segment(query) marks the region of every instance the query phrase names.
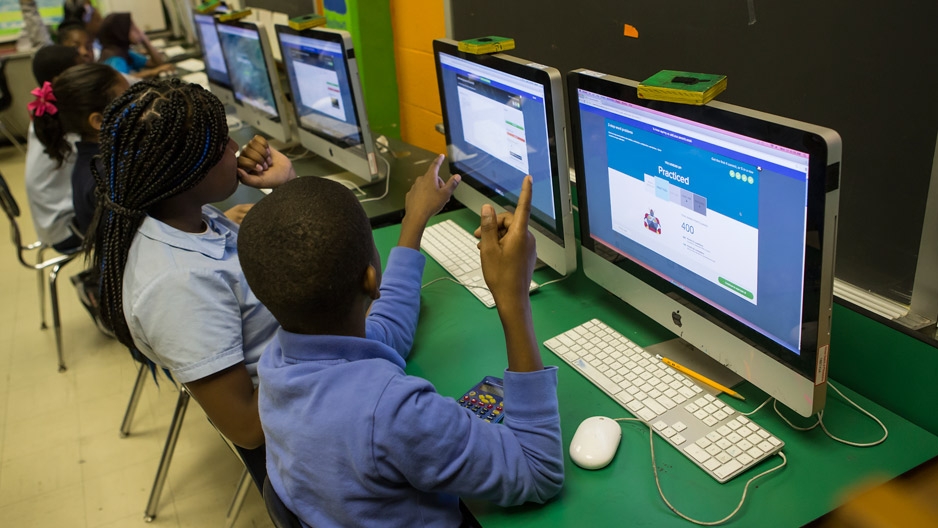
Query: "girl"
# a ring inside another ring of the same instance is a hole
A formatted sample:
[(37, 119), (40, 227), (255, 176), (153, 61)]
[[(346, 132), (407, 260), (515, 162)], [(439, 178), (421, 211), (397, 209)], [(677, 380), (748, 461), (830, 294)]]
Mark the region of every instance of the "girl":
[[(60, 143), (56, 154), (52, 156), (37, 135), (35, 122), (28, 128), (27, 149), (24, 177), (28, 201), (36, 233), (40, 241), (60, 252), (74, 252), (82, 241), (70, 231), (69, 226), (74, 216), (70, 179), (75, 163), (71, 145), (80, 138), (73, 134)], [(61, 45), (48, 45), (37, 51), (32, 63), (32, 69), (39, 86), (33, 93), (40, 93), (44, 85), (51, 82), (67, 69), (82, 62), (76, 49)], [(41, 111), (37, 100), (28, 104), (30, 116), (34, 120), (45, 115), (50, 108), (43, 104)], [(50, 102), (57, 110), (56, 102)]]
[[(236, 159), (237, 146), (228, 136), (223, 104), (210, 92), (175, 79), (170, 81), (143, 81), (131, 87), (104, 112), (101, 139), (101, 169), (94, 172), (100, 195), (89, 242), (96, 268), (101, 270), (101, 317), (123, 344), (139, 351), (186, 386), (216, 426), (231, 441), (244, 448), (255, 448), (264, 442), (257, 411), (256, 364), (264, 348), (273, 337), (279, 325), (246, 284), (237, 256), (238, 225), (209, 204), (228, 198), (240, 181), (255, 188), (273, 188), (295, 177), (291, 163), (256, 137)], [(263, 174), (253, 176), (241, 167)]]
[(67, 24), (63, 23), (59, 27), (57, 31), (57, 39), (59, 44), (75, 48), (79, 53), (81, 60), (85, 63), (95, 62), (93, 46), (93, 39), (91, 35), (84, 26), (77, 23), (71, 23)]
[(35, 134), (45, 147), (49, 156), (60, 164), (72, 150), (65, 134), (78, 134), (80, 139), (75, 145), (77, 155), (71, 176), (72, 198), (75, 214), (75, 223), (80, 233), (84, 233), (91, 222), (95, 208), (94, 179), (91, 173), (92, 158), (98, 154), (98, 134), (105, 109), (109, 103), (123, 93), (129, 86), (125, 78), (109, 66), (91, 63), (72, 67), (60, 75), (50, 84), (44, 85), (45, 97), (54, 96), (55, 113), (50, 112), (51, 106), (47, 107), (45, 112), (34, 117)]
[[(98, 30), (97, 37), (102, 49), (100, 54), (99, 61), (112, 67), (124, 75), (128, 74), (138, 78), (150, 78), (158, 76), (160, 73), (172, 71), (174, 67), (172, 64), (165, 64), (160, 53), (153, 47), (145, 33), (138, 28), (132, 20), (130, 13), (112, 13), (103, 20)], [(131, 44), (139, 44), (144, 46), (150, 58), (140, 54), (130, 49)]]

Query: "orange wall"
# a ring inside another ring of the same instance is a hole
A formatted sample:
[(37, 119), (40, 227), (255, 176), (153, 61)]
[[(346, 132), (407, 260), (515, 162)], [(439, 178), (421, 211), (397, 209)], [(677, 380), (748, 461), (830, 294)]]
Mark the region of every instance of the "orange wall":
[(445, 152), (445, 137), (434, 130), (434, 125), (442, 121), (435, 67), (432, 51), (432, 39), (445, 37), (445, 26), (442, 0), (390, 0), (390, 5), (395, 52), (400, 110), (401, 137), (404, 141), (437, 153)]

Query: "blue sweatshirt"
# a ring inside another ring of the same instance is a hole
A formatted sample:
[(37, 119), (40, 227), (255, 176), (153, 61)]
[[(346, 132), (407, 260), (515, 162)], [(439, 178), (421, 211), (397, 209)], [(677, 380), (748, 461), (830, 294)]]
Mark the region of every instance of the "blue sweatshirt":
[(488, 500), (507, 506), (529, 501), (544, 502), (558, 493), (563, 483), (563, 454), (556, 391), (556, 367), (528, 373), (504, 372), (506, 414), (503, 425), (484, 422), (450, 398), (439, 395), (428, 381), (404, 374), (405, 359), (411, 346), (419, 312), (419, 291), (425, 259), (419, 252), (400, 247), (392, 249), (382, 281), (380, 299), (373, 304), (366, 325), (366, 339), (343, 336), (302, 335), (280, 330), (258, 362), (260, 415), (266, 439), (269, 480), (286, 505), (308, 526), (459, 526), (458, 497)]

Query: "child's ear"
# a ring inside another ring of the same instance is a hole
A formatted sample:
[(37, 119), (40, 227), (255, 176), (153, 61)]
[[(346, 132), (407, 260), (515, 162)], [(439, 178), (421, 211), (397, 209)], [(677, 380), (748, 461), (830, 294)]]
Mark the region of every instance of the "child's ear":
[(363, 279), (362, 288), (363, 292), (373, 300), (377, 300), (380, 296), (378, 275), (374, 266), (369, 265), (366, 269)]
[(99, 112), (94, 112), (88, 116), (88, 121), (89, 125), (95, 130), (100, 131), (101, 127), (103, 123), (103, 114)]

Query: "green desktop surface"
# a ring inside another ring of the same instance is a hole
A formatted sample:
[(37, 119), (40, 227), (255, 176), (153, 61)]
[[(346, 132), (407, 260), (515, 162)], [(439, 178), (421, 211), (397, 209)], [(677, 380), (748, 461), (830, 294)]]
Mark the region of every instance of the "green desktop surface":
[[(738, 515), (728, 522), (728, 526), (800, 526), (836, 508), (861, 486), (882, 483), (938, 455), (938, 437), (833, 381), (850, 398), (881, 419), (889, 429), (889, 439), (869, 449), (846, 446), (827, 437), (819, 427), (805, 433), (790, 428), (768, 405), (751, 418), (784, 441), (788, 466), (754, 482)], [(648, 428), (641, 423), (623, 422), (623, 437), (616, 457), (608, 467), (593, 472), (579, 468), (566, 456), (566, 481), (561, 495), (544, 505), (531, 504), (507, 508), (467, 500), (469, 508), (483, 526), (687, 526), (691, 524), (672, 513), (658, 495), (651, 465)], [(462, 286), (442, 280), (422, 289), (420, 322), (406, 372), (430, 380), (442, 395), (457, 398), (487, 375), (502, 376), (507, 365), (503, 335), (496, 310), (486, 308)], [(673, 338), (673, 334), (589, 280), (580, 270), (561, 282), (548, 285), (531, 295), (535, 331), (540, 343), (590, 319), (598, 318), (641, 346), (647, 346)], [(653, 437), (662, 488), (671, 503), (685, 514), (702, 521), (720, 520), (736, 508), (747, 480), (782, 461), (775, 455), (727, 483), (721, 485), (658, 436)], [(559, 366), (558, 394), (565, 452), (579, 423), (589, 416), (630, 417), (629, 413), (541, 345), (544, 364)], [(845, 403), (841, 397), (829, 390), (824, 424), (835, 435), (860, 443), (875, 441), (882, 433), (878, 425)], [(735, 389), (748, 398), (744, 403), (722, 395), (722, 401), (746, 413), (766, 399), (765, 393), (745, 382)], [(374, 230), (375, 242), (384, 259), (399, 238), (399, 225)], [(471, 231), (479, 224), (478, 214), (464, 209), (441, 214), (430, 223), (449, 218)], [(423, 283), (448, 274), (429, 257)], [(559, 277), (551, 269), (535, 270), (534, 280), (541, 284)], [(782, 410), (797, 425), (804, 426), (814, 422)]]

